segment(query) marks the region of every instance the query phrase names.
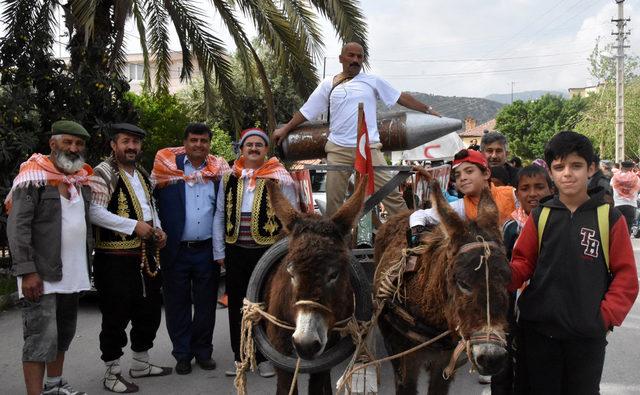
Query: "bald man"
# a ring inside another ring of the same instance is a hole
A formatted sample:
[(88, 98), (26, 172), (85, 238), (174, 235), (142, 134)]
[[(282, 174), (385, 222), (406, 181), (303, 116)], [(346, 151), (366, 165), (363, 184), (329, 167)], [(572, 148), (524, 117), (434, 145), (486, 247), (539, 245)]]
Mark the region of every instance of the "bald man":
[[(350, 42), (343, 46), (339, 59), (342, 66), (342, 72), (334, 76), (330, 76), (321, 82), (299, 111), (295, 113), (290, 121), (282, 127), (274, 131), (273, 140), (276, 144), (280, 144), (290, 131), (306, 120), (317, 118), (321, 113), (329, 109), (328, 119), (330, 132), (325, 149), (328, 165), (345, 165), (354, 166), (357, 134), (358, 103), (363, 102), (373, 162), (373, 165), (385, 165), (386, 161), (380, 149), (381, 145), (377, 126), (376, 103), (379, 98), (388, 108), (397, 103), (412, 110), (439, 116), (431, 107), (417, 100), (407, 93), (402, 93), (393, 88), (388, 82), (376, 76), (361, 72), (364, 59), (364, 48), (358, 43)], [(351, 172), (328, 171), (326, 184), (327, 198), (326, 216), (330, 216), (336, 212), (344, 202), (349, 178)], [(407, 209), (406, 205), (400, 193), (396, 190), (384, 199), (383, 203), (388, 212), (392, 215)], [(375, 171), (375, 186), (377, 190), (392, 178), (392, 174), (385, 171)]]

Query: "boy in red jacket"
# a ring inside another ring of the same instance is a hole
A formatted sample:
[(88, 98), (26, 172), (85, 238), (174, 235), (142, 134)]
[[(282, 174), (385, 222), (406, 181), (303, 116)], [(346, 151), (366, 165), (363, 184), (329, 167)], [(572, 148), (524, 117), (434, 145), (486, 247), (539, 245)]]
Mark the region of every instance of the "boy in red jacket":
[[(625, 219), (616, 208), (609, 208), (609, 240), (608, 263), (605, 257), (598, 216), (598, 207), (604, 204), (603, 191), (596, 191), (590, 197), (587, 191), (588, 178), (595, 170), (593, 162), (593, 147), (587, 137), (577, 133), (568, 131), (556, 134), (545, 146), (545, 157), (558, 193), (532, 211), (514, 248), (511, 262), (512, 280), (508, 290), (515, 291), (526, 279), (531, 281), (519, 300), (521, 339), (518, 349), (517, 364), (523, 364), (528, 374), (529, 394), (598, 394), (604, 360), (607, 330), (620, 325), (635, 301), (638, 291), (637, 270)], [(538, 225), (544, 206), (549, 208), (541, 239), (538, 241)]]

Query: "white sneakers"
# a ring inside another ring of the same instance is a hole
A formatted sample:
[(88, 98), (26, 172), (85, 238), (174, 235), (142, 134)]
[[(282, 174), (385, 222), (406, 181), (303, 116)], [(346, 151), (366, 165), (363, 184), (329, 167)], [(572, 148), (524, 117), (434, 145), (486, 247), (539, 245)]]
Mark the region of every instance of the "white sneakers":
[[(265, 378), (269, 378), (275, 376), (275, 371), (271, 362), (267, 361), (263, 361), (258, 364), (258, 373), (261, 377)], [(236, 361), (233, 368), (225, 371), (225, 375), (231, 377), (236, 376), (237, 372), (240, 363)]]

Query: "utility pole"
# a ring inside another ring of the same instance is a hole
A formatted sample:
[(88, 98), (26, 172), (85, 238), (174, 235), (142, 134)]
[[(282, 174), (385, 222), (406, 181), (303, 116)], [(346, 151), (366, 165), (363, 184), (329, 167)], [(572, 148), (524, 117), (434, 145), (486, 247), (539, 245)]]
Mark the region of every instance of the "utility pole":
[(616, 60), (616, 108), (615, 131), (616, 135), (615, 144), (615, 161), (618, 163), (625, 160), (624, 128), (625, 124), (624, 117), (624, 61), (625, 57), (624, 50), (630, 47), (625, 45), (626, 34), (625, 29), (627, 23), (630, 19), (624, 19), (624, 0), (615, 0), (618, 6), (618, 18), (610, 20), (616, 24), (617, 28), (617, 32), (612, 33), (616, 38), (616, 44), (613, 48), (617, 49)]
[(513, 104), (513, 102), (514, 96), (513, 98), (514, 92), (514, 88), (515, 82), (513, 81), (511, 81), (511, 104)]

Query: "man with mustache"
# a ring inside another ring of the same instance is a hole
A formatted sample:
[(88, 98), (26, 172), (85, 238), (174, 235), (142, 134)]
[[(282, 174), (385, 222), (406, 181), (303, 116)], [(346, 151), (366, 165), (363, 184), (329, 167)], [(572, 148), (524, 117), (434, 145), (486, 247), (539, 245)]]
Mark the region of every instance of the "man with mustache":
[[(277, 180), (283, 192), (294, 207), (298, 207), (298, 200), (293, 180), (282, 164), (274, 157), (267, 160), (269, 138), (265, 132), (257, 128), (251, 128), (242, 132), (240, 142), (241, 156), (235, 161), (231, 173), (224, 176), (220, 189), (224, 191), (225, 213), (225, 235), (226, 247), (225, 251), (226, 289), (228, 296), (228, 308), (231, 344), (236, 365), (224, 372), (228, 376), (235, 376), (237, 364), (241, 361), (240, 336), (243, 301), (251, 275), (258, 261), (270, 246), (278, 240), (282, 226), (271, 206), (267, 190), (265, 186), (267, 179)], [(272, 366), (260, 353), (256, 356), (260, 377), (272, 377), (275, 373)]]
[(112, 155), (96, 167), (95, 171), (103, 188), (101, 193), (94, 193), (91, 208), (91, 221), (96, 227), (96, 242), (94, 264), (94, 275), (102, 318), (100, 337), (101, 358), (107, 366), (102, 385), (109, 391), (119, 393), (138, 392), (138, 386), (124, 379), (121, 373), (120, 358), (123, 354), (122, 348), (127, 344), (126, 327), (131, 323), (130, 335), (132, 354), (129, 376), (133, 378), (163, 376), (172, 373), (171, 368), (157, 366), (150, 363), (148, 351), (152, 347), (161, 319), (161, 287), (160, 262), (156, 262), (157, 249), (163, 247), (166, 241), (166, 234), (162, 231), (151, 194), (152, 189), (147, 172), (137, 163), (140, 156), (145, 131), (132, 124), (122, 123), (112, 125), (111, 145)]
[(189, 123), (185, 129), (182, 147), (163, 148), (157, 152), (151, 177), (154, 184), (154, 195), (157, 201), (159, 215), (168, 235), (166, 248), (162, 249), (161, 258), (163, 266), (163, 292), (167, 327), (173, 346), (172, 353), (177, 362), (175, 369), (177, 374), (187, 374), (192, 371), (191, 360), (195, 358), (197, 364), (204, 370), (215, 370), (216, 363), (212, 356), (213, 349), (212, 340), (216, 317), (217, 296), (220, 268), (224, 262), (224, 197), (219, 187), (222, 175), (230, 170), (226, 161), (209, 153), (212, 134), (211, 130), (205, 123)]
[[(354, 165), (357, 141), (358, 103), (363, 103), (372, 157), (373, 165), (386, 165), (386, 161), (380, 149), (381, 145), (377, 126), (376, 103), (379, 98), (388, 108), (397, 103), (412, 110), (439, 116), (430, 106), (420, 102), (407, 93), (402, 93), (393, 88), (388, 82), (374, 75), (361, 73), (364, 56), (363, 46), (352, 41), (343, 46), (339, 59), (343, 71), (337, 75), (328, 77), (319, 85), (299, 111), (295, 113), (290, 121), (282, 127), (274, 131), (273, 138), (275, 144), (280, 144), (290, 131), (306, 120), (316, 119), (323, 111), (328, 111), (329, 135), (325, 148), (328, 165)], [(327, 195), (326, 215), (331, 216), (344, 203), (350, 172), (329, 171), (327, 175), (326, 187)], [(407, 209), (400, 192), (396, 190), (386, 196), (382, 203), (391, 215)], [(375, 171), (375, 188), (378, 189), (392, 178), (392, 174), (385, 171)]]
[(518, 173), (520, 171), (506, 162), (509, 155), (508, 144), (506, 136), (499, 132), (488, 132), (483, 135), (480, 144), (480, 150), (485, 156), (492, 170), (503, 184), (501, 185), (517, 186)]
[[(5, 201), (9, 213), (7, 232), (14, 272), (17, 277), (23, 321), (24, 343), (22, 359), (26, 393), (30, 395), (45, 394), (86, 394), (72, 388), (62, 376), (65, 354), (75, 334), (79, 292), (90, 290), (89, 267), (92, 245), (92, 238), (89, 216), (91, 193), (90, 183), (93, 172), (90, 166), (84, 163), (85, 142), (91, 137), (82, 126), (74, 122), (64, 120), (53, 123), (49, 141), (50, 155), (33, 154), (22, 166)], [(43, 386), (45, 370), (47, 375)]]

